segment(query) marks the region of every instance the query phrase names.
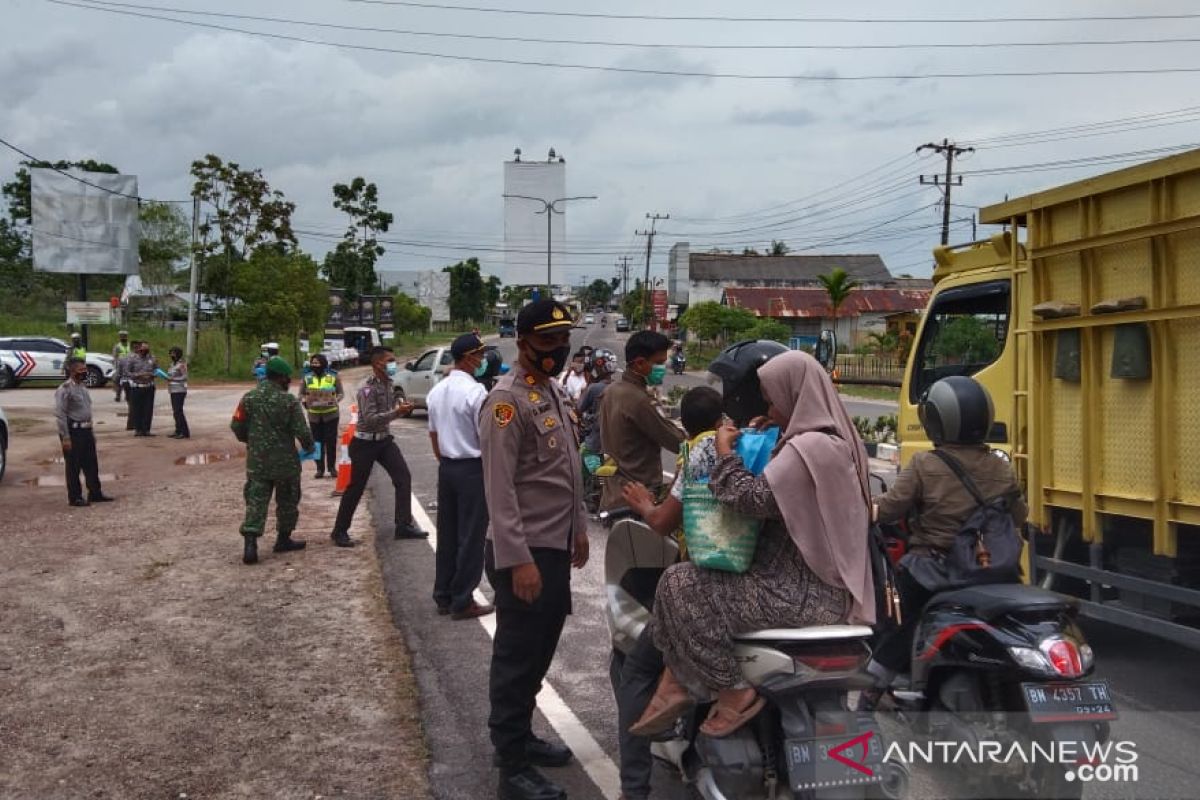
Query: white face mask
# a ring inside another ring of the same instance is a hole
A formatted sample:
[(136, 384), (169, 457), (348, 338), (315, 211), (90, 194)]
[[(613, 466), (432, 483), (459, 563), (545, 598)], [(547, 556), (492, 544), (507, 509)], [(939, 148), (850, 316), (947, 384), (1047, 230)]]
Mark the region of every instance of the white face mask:
[(386, 374), (389, 376), (395, 376), (397, 373), (397, 363), (393, 361), (386, 364)]

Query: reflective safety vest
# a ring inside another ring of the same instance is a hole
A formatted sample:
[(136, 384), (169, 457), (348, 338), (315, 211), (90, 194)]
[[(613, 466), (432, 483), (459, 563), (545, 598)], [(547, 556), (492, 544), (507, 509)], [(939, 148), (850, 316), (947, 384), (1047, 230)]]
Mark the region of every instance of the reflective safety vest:
[(85, 347), (71, 348), (69, 352), (69, 357), (72, 358), (86, 361), (87, 351)]
[(117, 353), (117, 357), (120, 358), (129, 355), (131, 349), (128, 344), (123, 344), (118, 342), (115, 346), (114, 350), (115, 349)]
[(336, 377), (327, 373), (322, 376), (311, 374), (304, 378), (306, 393), (314, 396), (314, 402), (310, 401), (308, 408), (309, 413), (314, 415), (325, 414), (338, 414), (338, 406), (335, 398), (336, 384)]

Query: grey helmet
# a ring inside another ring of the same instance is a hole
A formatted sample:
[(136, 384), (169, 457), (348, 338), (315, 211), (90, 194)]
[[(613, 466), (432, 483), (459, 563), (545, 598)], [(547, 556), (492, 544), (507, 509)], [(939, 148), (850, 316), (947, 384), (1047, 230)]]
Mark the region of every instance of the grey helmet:
[(616, 353), (606, 348), (597, 348), (586, 357), (585, 364), (585, 370), (589, 371), (594, 380), (601, 380), (619, 370), (619, 362)]
[(994, 406), (988, 391), (975, 379), (964, 376), (951, 376), (939, 380), (930, 387), (918, 409), (921, 422), (930, 439), (935, 445), (950, 444), (979, 444), (985, 442), (994, 420)]

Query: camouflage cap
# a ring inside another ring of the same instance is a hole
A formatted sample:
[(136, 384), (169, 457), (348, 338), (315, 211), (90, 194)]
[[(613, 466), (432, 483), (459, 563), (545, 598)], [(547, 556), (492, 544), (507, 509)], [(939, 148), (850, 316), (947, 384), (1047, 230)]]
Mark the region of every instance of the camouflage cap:
[(274, 356), (267, 361), (266, 366), (266, 373), (290, 377), (293, 371), (291, 365), (285, 360), (278, 356)]

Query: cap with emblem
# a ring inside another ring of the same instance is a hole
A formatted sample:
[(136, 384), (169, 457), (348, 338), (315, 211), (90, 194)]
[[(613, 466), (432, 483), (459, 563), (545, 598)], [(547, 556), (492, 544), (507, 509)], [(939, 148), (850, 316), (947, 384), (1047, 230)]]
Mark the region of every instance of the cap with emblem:
[(526, 305), (518, 315), (516, 328), (519, 334), (539, 333), (570, 329), (574, 323), (569, 308), (561, 303), (551, 299), (544, 299)]
[(268, 360), (265, 367), (267, 373), (277, 375), (289, 377), (292, 375), (292, 368), (288, 362), (281, 357), (275, 356)]
[(473, 333), (466, 333), (456, 338), (451, 345), (451, 356), (456, 360), (460, 360), (465, 356), (482, 350), (484, 346), (479, 337)]

